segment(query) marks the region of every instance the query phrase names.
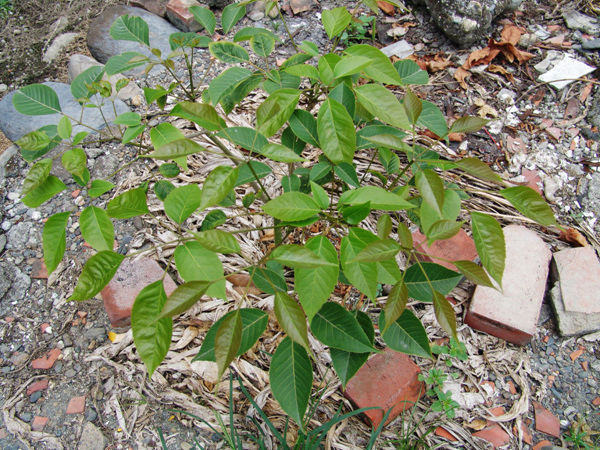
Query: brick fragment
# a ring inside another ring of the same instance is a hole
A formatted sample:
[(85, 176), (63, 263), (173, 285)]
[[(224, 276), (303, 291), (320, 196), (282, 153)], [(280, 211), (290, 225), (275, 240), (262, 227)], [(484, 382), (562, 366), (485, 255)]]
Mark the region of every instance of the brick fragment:
[(444, 428), (440, 426), (438, 426), (435, 431), (434, 433), (438, 436), (446, 439), (452, 442), (454, 442), (458, 440), (456, 437)]
[(535, 413), (535, 424), (536, 430), (555, 437), (560, 437), (560, 422), (558, 418), (540, 404), (537, 402), (533, 402), (534, 409)]
[(584, 347), (580, 346), (579, 349), (571, 353), (570, 356), (571, 360), (574, 361), (582, 355), (584, 351)]
[(513, 381), (512, 380), (508, 380), (507, 384), (508, 386), (509, 392), (514, 395), (515, 394), (517, 394), (517, 390), (515, 385)]
[[(533, 437), (531, 431), (527, 425), (522, 422), (520, 423), (520, 427), (522, 434), (522, 441), (530, 445), (533, 445)], [(518, 436), (518, 431), (517, 425), (513, 425), (513, 432), (515, 436)]]
[(545, 447), (552, 446), (552, 444), (550, 441), (546, 440), (542, 440), (534, 446), (532, 450), (540, 450), (544, 448)]
[(357, 408), (376, 406), (382, 407), (384, 410), (369, 410), (364, 413), (375, 427), (380, 424), (386, 411), (392, 409), (385, 424), (390, 422), (405, 410), (411, 408), (425, 392), (425, 385), (417, 379), (421, 370), (409, 357), (386, 347), (383, 353), (378, 354), (371, 358), (367, 362), (348, 383), (345, 395)]
[(537, 172), (532, 170), (527, 169), (523, 169), (522, 174), (527, 184), (527, 186), (533, 189), (541, 195), (542, 193), (542, 181)]
[(499, 447), (507, 445), (510, 441), (510, 436), (497, 424), (493, 423), (485, 428), (473, 434), (473, 436), (483, 439), (491, 443), (495, 447)]
[(166, 9), (168, 0), (130, 0), (130, 4), (133, 6), (142, 8), (152, 13), (161, 17), (165, 17), (166, 13)]
[(42, 432), (49, 420), (48, 417), (39, 416), (35, 416), (32, 423), (32, 431)]
[(34, 279), (47, 279), (49, 274), (45, 264), (43, 260), (41, 259), (37, 259), (33, 262), (30, 277)]
[(35, 382), (28, 387), (26, 392), (28, 396), (38, 391), (44, 390), (48, 388), (49, 380), (47, 379), (43, 379)]
[(198, 2), (194, 0), (169, 0), (166, 7), (166, 17), (171, 23), (184, 32), (195, 32), (201, 30), (201, 25), (195, 20), (193, 15), (189, 10), (190, 7), (195, 5), (200, 6)]
[(6, 429), (2, 428), (0, 428), (0, 439), (6, 439), (8, 437), (8, 433), (7, 433)]
[(592, 399), (592, 404), (595, 406), (600, 406), (600, 396), (598, 397), (596, 397), (593, 401)]
[(85, 402), (86, 398), (85, 396), (81, 396), (79, 397), (75, 397), (71, 398), (68, 405), (66, 410), (66, 414), (76, 414), (83, 413), (85, 409)]
[(32, 369), (44, 369), (46, 370), (52, 368), (52, 367), (58, 358), (61, 354), (61, 349), (55, 348), (48, 352), (45, 356), (36, 359), (32, 361)]
[(443, 266), (451, 270), (456, 270), (456, 267), (450, 263), (436, 258), (441, 258), (452, 261), (461, 260), (473, 261), (477, 256), (477, 252), (474, 242), (462, 228), (456, 235), (449, 239), (437, 241), (430, 246), (427, 243), (426, 237), (418, 231), (412, 233), (415, 250), (427, 254), (418, 256), (421, 261), (430, 262), (434, 262)]
[(535, 333), (544, 296), (551, 252), (541, 238), (534, 232), (522, 226), (510, 225), (504, 229), (506, 248), (506, 262), (502, 285), (502, 292), (492, 288), (477, 286), (467, 313), (465, 321), (471, 327), (519, 345), (526, 345)]
[[(113, 327), (121, 327), (130, 325), (131, 310), (136, 297), (143, 288), (152, 283), (161, 279), (164, 271), (155, 261), (149, 258), (143, 258), (138, 260), (132, 261), (126, 258), (109, 284), (103, 289), (101, 293), (107, 313)], [(176, 289), (176, 285), (168, 274), (164, 279), (164, 286), (166, 294), (169, 295)]]

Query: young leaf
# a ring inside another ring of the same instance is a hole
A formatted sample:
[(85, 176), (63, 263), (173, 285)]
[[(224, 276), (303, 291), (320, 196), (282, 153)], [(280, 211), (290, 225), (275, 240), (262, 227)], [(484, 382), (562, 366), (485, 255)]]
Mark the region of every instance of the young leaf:
[(553, 211), (540, 195), (533, 189), (527, 186), (516, 186), (501, 190), (500, 194), (507, 200), (521, 213), (527, 217), (535, 221), (539, 224), (546, 227), (553, 226), (557, 226), (557, 224)]
[(151, 153), (140, 156), (162, 160), (172, 160), (183, 157), (203, 151), (205, 148), (194, 141), (187, 139), (181, 139), (166, 143)]
[(75, 300), (80, 301), (90, 299), (99, 293), (110, 281), (113, 278), (125, 256), (111, 251), (101, 251), (90, 258), (86, 263), (78, 280), (74, 291), (67, 301)]
[(489, 287), (494, 287), (488, 275), (482, 267), (475, 263), (471, 261), (463, 260), (458, 261), (453, 261), (453, 263), (464, 276), (474, 283), (478, 285)]
[(192, 5), (194, 6), (189, 7), (189, 12), (193, 15), (195, 20), (199, 23), (205, 28), (209, 35), (214, 35), (216, 24), (216, 19), (214, 13), (208, 8), (197, 5)]
[(202, 195), (200, 207), (202, 210), (210, 206), (216, 205), (226, 197), (228, 193), (232, 191), (238, 178), (238, 168), (227, 166), (218, 166), (210, 173), (204, 183), (202, 190)]
[(322, 20), (323, 26), (330, 39), (332, 39), (344, 30), (350, 23), (352, 19), (351, 15), (345, 7), (340, 7), (330, 10), (322, 10)]
[(240, 346), (242, 338), (242, 322), (239, 310), (235, 310), (234, 313), (224, 319), (217, 331), (215, 337), (215, 359), (218, 369), (218, 378), (220, 379), (226, 369), (236, 356)]
[(260, 154), (274, 161), (287, 163), (302, 162), (306, 161), (306, 159), (299, 156), (293, 151), (286, 147), (280, 144), (274, 144), (270, 143), (261, 148)]
[(279, 291), (275, 293), (274, 311), (280, 326), (289, 337), (295, 342), (303, 346), (308, 351), (310, 351), (310, 347), (307, 334), (307, 327), (305, 314), (302, 309), (294, 299), (286, 293)]
[(211, 285), (211, 281), (191, 281), (178, 286), (167, 299), (158, 318), (171, 317), (182, 313), (186, 311), (201, 299)]
[(46, 178), (44, 182), (31, 190), (21, 201), (30, 208), (36, 208), (59, 193), (66, 189), (66, 185), (59, 179), (51, 175)]
[(438, 264), (422, 262), (412, 265), (406, 270), (404, 280), (408, 289), (409, 297), (415, 300), (425, 302), (431, 302), (433, 298), (433, 293), (432, 289), (445, 295), (455, 288), (462, 278), (461, 275)]
[(114, 227), (110, 218), (105, 210), (90, 205), (81, 212), (80, 221), (80, 225), (81, 233), (86, 242), (93, 248), (98, 251), (109, 250), (113, 250), (114, 238)]
[(413, 247), (413, 243), (412, 234), (406, 225), (402, 223), (399, 223), (397, 228), (398, 240), (404, 250), (411, 250)]
[(473, 239), (482, 264), (490, 275), (498, 284), (501, 288), (505, 264), (506, 252), (504, 234), (500, 224), (492, 217), (488, 215), (476, 212), (471, 212)]
[(315, 337), (324, 344), (330, 347), (356, 353), (368, 353), (376, 351), (354, 315), (348, 311), (342, 306), (333, 302), (326, 302), (311, 321), (311, 329)]
[(117, 18), (111, 27), (110, 32), (111, 37), (116, 40), (124, 40), (137, 42), (146, 46), (149, 47), (149, 28), (147, 23), (142, 18), (135, 16), (124, 15)]
[(300, 221), (309, 218), (321, 211), (314, 199), (306, 194), (295, 192), (289, 192), (275, 198), (263, 205), (263, 210), (268, 214), (278, 219), (286, 221)]
[(24, 180), (23, 185), (21, 192), (21, 195), (25, 195), (42, 184), (48, 178), (50, 171), (52, 167), (52, 159), (44, 159), (39, 161), (32, 166)]
[(183, 223), (188, 218), (199, 208), (202, 200), (202, 193), (196, 184), (187, 184), (173, 189), (167, 196), (164, 201), (164, 206), (165, 212), (169, 218), (179, 224)]
[(436, 318), (441, 327), (449, 334), (457, 340), (456, 319), (454, 311), (449, 301), (440, 293), (434, 290), (433, 302)]
[(384, 214), (379, 217), (377, 224), (377, 234), (380, 239), (386, 239), (389, 235), (391, 233), (393, 224), (389, 215), (388, 214)]
[(266, 137), (270, 137), (277, 133), (288, 120), (294, 111), (300, 97), (301, 91), (294, 89), (281, 89), (272, 93), (258, 108), (256, 112), (256, 119), (259, 132)]
[(34, 84), (23, 87), (14, 94), (12, 101), (14, 107), (19, 113), (30, 116), (46, 115), (60, 113), (61, 109), (58, 97), (56, 93), (51, 87), (40, 84)]
[(69, 118), (67, 116), (63, 116), (59, 121), (57, 128), (58, 135), (63, 139), (66, 140), (70, 138), (72, 133), (72, 125)]
[(411, 310), (405, 309), (400, 317), (395, 322), (388, 323), (385, 311), (380, 314), (379, 321), (379, 327), (387, 329), (382, 333), (382, 337), (389, 348), (404, 353), (426, 358), (431, 358), (431, 351), (427, 334), (420, 320), (414, 314)]
[(51, 274), (56, 268), (62, 259), (66, 248), (66, 228), (70, 212), (63, 212), (61, 213), (57, 213), (48, 218), (43, 230), (43, 249), (44, 261), (49, 274)]
[(489, 120), (478, 117), (467, 116), (456, 120), (450, 128), (449, 133), (465, 133), (474, 132), (479, 130), (489, 122)]
[(417, 121), (421, 114), (423, 107), (421, 100), (408, 88), (406, 94), (404, 98), (404, 107), (407, 116), (412, 124), (415, 125)]
[(131, 314), (131, 324), (134, 342), (137, 352), (147, 368), (149, 377), (151, 377), (154, 371), (163, 360), (168, 352), (171, 341), (173, 324), (171, 317), (166, 317), (157, 319), (167, 299), (162, 280), (158, 280), (142, 289), (135, 299)]
[[(196, 33), (188, 32), (177, 32), (169, 34), (169, 41), (170, 47), (173, 52), (170, 56), (174, 56), (176, 53), (176, 51), (182, 48), (207, 48), (212, 41), (210, 37), (206, 36), (202, 36)], [(153, 101), (163, 96), (157, 96)], [(147, 88), (143, 88), (146, 90)]]
[[(157, 125), (150, 130), (150, 136), (152, 144), (156, 150), (168, 143), (185, 139), (185, 137), (182, 132), (170, 123), (165, 122)], [(179, 104), (175, 106), (174, 111), (179, 105)]]
[(141, 188), (134, 188), (116, 197), (108, 203), (107, 208), (108, 215), (113, 218), (122, 219), (127, 219), (144, 214), (149, 213), (146, 196), (146, 192)]
[(362, 186), (364, 187), (344, 192), (339, 199), (338, 204), (343, 205), (352, 205), (365, 203), (370, 201), (372, 210), (373, 209), (388, 211), (395, 211), (414, 208), (414, 205), (404, 200), (398, 195), (376, 186)]
[(226, 254), (238, 253), (242, 251), (236, 237), (230, 233), (220, 230), (213, 229), (215, 230), (208, 230), (197, 233), (192, 233), (197, 241), (208, 250), (219, 253)]
[(176, 104), (172, 111), (171, 110), (170, 115), (187, 119), (210, 131), (216, 131), (220, 130), (226, 126), (225, 122), (219, 115), (213, 106), (203, 103), (185, 102), (181, 102)]
[(108, 182), (104, 180), (93, 180), (90, 189), (87, 191), (91, 198), (96, 198), (102, 195), (110, 190), (116, 186), (112, 183)]
[[(281, 66), (280, 69), (287, 69), (294, 66), (303, 64), (312, 58), (311, 54), (301, 53), (297, 53), (286, 59)], [(287, 73), (288, 75), (292, 73), (287, 71), (283, 73)]]
[(220, 41), (218, 42), (211, 42), (209, 45), (209, 50), (212, 55), (223, 62), (232, 64), (237, 63), (241, 63), (249, 61), (249, 54), (241, 45), (230, 42)]
[(333, 263), (325, 259), (321, 258), (309, 249), (304, 246), (289, 244), (287, 245), (282, 245), (274, 249), (271, 253), (271, 258), (283, 265), (294, 268), (308, 269), (312, 269), (320, 267), (329, 267), (333, 266), (338, 267), (337, 262)]
[(380, 326), (382, 330), (382, 336), (386, 332), (390, 325), (395, 322), (402, 315), (406, 308), (408, 301), (408, 290), (403, 280), (401, 280), (392, 287), (387, 299), (384, 311), (388, 320), (383, 327), (380, 321)]
[(304, 110), (296, 109), (289, 118), (290, 127), (295, 135), (300, 139), (305, 142), (316, 147), (320, 147), (318, 133), (317, 121), (312, 114)]
[(400, 250), (400, 245), (391, 239), (385, 239), (376, 241), (369, 244), (362, 250), (351, 260), (348, 262), (373, 262), (384, 261), (395, 257)]
[(346, 276), (354, 286), (374, 301), (377, 294), (377, 263), (355, 262), (352, 260), (367, 246), (369, 242), (365, 242), (363, 234), (364, 230), (351, 228), (352, 233), (342, 239), (340, 250), (342, 269)]
[[(21, 138), (15, 142), (21, 149), (22, 151), (25, 150), (28, 152), (38, 152), (46, 148), (50, 144), (51, 140), (47, 133), (38, 130), (29, 133), (25, 135)], [(28, 158), (29, 162), (36, 158)]]
[(441, 217), (445, 198), (444, 189), (444, 185), (442, 180), (437, 173), (430, 169), (427, 169), (416, 172), (415, 176), (415, 184), (424, 201), (436, 211)]
[(254, 27), (245, 27), (234, 34), (233, 42), (238, 42), (242, 41), (249, 40), (253, 37), (261, 34), (266, 35), (270, 37), (279, 42), (282, 42), (274, 33), (269, 30), (264, 28)]
[(392, 85), (399, 85), (403, 83), (396, 69), (391, 62), (389, 58), (380, 50), (370, 45), (362, 44), (358, 45), (354, 45), (346, 49), (343, 53), (353, 56), (358, 56), (367, 58), (371, 60), (372, 64), (364, 69), (364, 73), (370, 78), (377, 82)]
[(352, 119), (343, 105), (336, 101), (328, 98), (322, 104), (319, 110), (317, 118), (317, 125), (319, 140), (323, 152), (335, 165), (344, 162), (351, 163), (353, 159), (356, 145), (356, 133)]
[(457, 222), (450, 220), (440, 220), (435, 222), (429, 227), (427, 231), (427, 235), (428, 245), (431, 246), (435, 241), (440, 240), (448, 239), (452, 237), (458, 233), (465, 221)]
[(306, 348), (286, 337), (278, 346), (272, 358), (269, 373), (269, 379), (273, 395), (284, 411), (297, 422), (303, 432), (303, 418), (308, 406), (313, 380), (312, 366)]
[(259, 56), (263, 58), (266, 58), (273, 52), (275, 44), (275, 40), (267, 34), (257, 34), (250, 39), (250, 45), (254, 52)]
[(195, 241), (189, 241), (184, 244), (177, 247), (174, 254), (175, 265), (180, 275), (186, 282), (197, 281), (205, 281), (212, 282), (206, 293), (206, 295), (225, 299), (226, 295), (223, 265), (215, 253), (205, 248), (199, 243)]
[(223, 10), (221, 18), (223, 33), (227, 34), (236, 23), (246, 14), (246, 8), (244, 4), (237, 4), (233, 3), (226, 6)]
[(332, 83), (335, 78), (334, 73), (334, 69), (337, 64), (341, 61), (341, 57), (336, 54), (330, 53), (324, 55), (319, 58), (318, 64), (319, 76), (321, 80), (324, 84), (328, 86)]
[(125, 72), (146, 64), (149, 60), (147, 57), (140, 53), (136, 52), (124, 52), (110, 57), (105, 66), (105, 71), (106, 75), (111, 76)]
[(353, 75), (360, 72), (367, 67), (373, 63), (369, 58), (358, 56), (350, 56), (344, 58), (335, 66), (334, 73), (334, 77), (338, 79), (344, 77)]
[[(329, 205), (329, 198), (326, 191), (319, 185), (312, 181), (310, 181), (310, 184), (313, 197), (321, 209), (326, 209)], [(300, 180), (296, 176), (296, 179)]]
[(355, 92), (358, 100), (369, 112), (383, 121), (391, 125), (404, 130), (411, 130), (411, 122), (407, 116), (405, 109), (393, 93), (381, 85), (377, 84), (366, 84), (355, 88)]
[(290, 66), (285, 69), (285, 72), (292, 75), (302, 77), (309, 78), (313, 80), (319, 80), (319, 72), (317, 68), (309, 64), (299, 64)]
[(79, 177), (83, 177), (84, 172), (86, 168), (87, 157), (84, 151), (80, 148), (74, 148), (63, 153), (61, 161), (64, 168), (70, 173), (74, 175)]
[(92, 83), (100, 81), (106, 69), (100, 65), (95, 65), (88, 68), (75, 77), (71, 83), (70, 89), (75, 99), (89, 98), (92, 94), (88, 89), (86, 85), (91, 85)]

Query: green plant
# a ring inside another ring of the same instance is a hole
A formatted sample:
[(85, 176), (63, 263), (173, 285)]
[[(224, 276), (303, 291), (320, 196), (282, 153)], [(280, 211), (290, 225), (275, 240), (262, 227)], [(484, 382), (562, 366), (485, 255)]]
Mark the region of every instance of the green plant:
[(12, 4), (12, 0), (0, 0), (0, 17), (3, 18), (7, 16), (12, 9), (13, 5)]
[(575, 448), (588, 450), (600, 448), (600, 440), (598, 437), (600, 433), (591, 429), (582, 415), (578, 414), (577, 416), (577, 420), (572, 424), (568, 434), (564, 436), (564, 440), (570, 443)]
[[(465, 344), (461, 342), (456, 338), (452, 337), (449, 341), (449, 346), (443, 345), (442, 346), (436, 345), (431, 346), (431, 352), (434, 354), (442, 356), (442, 355), (458, 359), (462, 361), (467, 361), (468, 357)], [(452, 367), (452, 363), (451, 359), (446, 359), (445, 363), (448, 367)]]
[[(465, 192), (454, 181), (464, 175), (498, 184), (499, 194), (523, 214), (545, 226), (557, 226), (552, 210), (534, 190), (523, 186), (510, 187), (484, 163), (474, 158), (446, 160), (417, 137), (419, 129), (426, 128), (445, 140), (450, 133), (477, 131), (487, 121), (474, 117), (459, 118), (449, 128), (441, 111), (432, 103), (419, 98), (409, 86), (426, 84), (429, 76), (410, 60), (393, 63), (375, 47), (358, 43), (338, 53), (321, 54), (315, 45), (305, 41), (297, 46), (298, 52), (277, 68), (272, 53), (279, 39), (269, 30), (250, 27), (236, 32), (232, 41), (212, 41), (217, 21), (211, 10), (197, 6), (189, 8), (208, 34), (176, 33), (170, 36), (172, 53), (166, 56), (152, 48), (152, 58), (132, 51), (110, 58), (105, 67), (91, 67), (75, 78), (70, 88), (83, 107), (98, 107), (113, 100), (112, 86), (101, 78), (142, 66), (162, 65), (175, 79), (169, 87), (144, 87), (147, 104), (157, 103), (163, 118), (176, 117), (195, 122), (200, 132), (187, 136), (167, 121), (154, 127), (146, 113), (127, 112), (113, 121), (121, 127), (108, 136), (137, 151), (134, 163), (143, 164), (153, 175), (152, 181), (141, 183), (109, 200), (107, 195), (115, 186), (110, 179), (91, 179), (82, 143), (87, 133), (73, 134), (73, 124), (86, 125), (62, 112), (56, 93), (44, 84), (24, 87), (12, 97), (16, 110), (26, 115), (63, 114), (59, 123), (28, 134), (18, 141), (23, 157), (32, 164), (24, 183), (22, 202), (33, 209), (68, 188), (63, 181), (49, 173), (54, 159), (58, 159), (88, 196), (86, 208), (56, 213), (47, 220), (43, 233), (44, 261), (51, 274), (65, 255), (67, 223), (78, 220), (82, 236), (97, 252), (86, 263), (69, 300), (81, 301), (94, 297), (110, 281), (124, 259), (149, 250), (123, 255), (112, 250), (114, 235), (112, 220), (151, 216), (176, 235), (176, 240), (158, 246), (178, 245), (165, 270), (176, 270), (184, 282), (168, 297), (160, 280), (145, 287), (136, 298), (132, 313), (134, 343), (151, 376), (164, 358), (171, 342), (172, 317), (182, 313), (206, 296), (226, 298), (224, 269), (218, 255), (242, 253), (237, 234), (273, 229), (274, 245), (258, 259), (242, 254), (248, 263), (235, 272), (247, 271), (257, 287), (274, 297), (274, 312), (285, 335), (272, 356), (269, 370), (272, 395), (305, 434), (306, 413), (311, 395), (313, 374), (308, 332), (329, 348), (333, 365), (344, 387), (376, 349), (373, 319), (378, 320), (381, 336), (389, 348), (420, 357), (432, 358), (426, 330), (407, 304), (409, 299), (433, 305), (438, 322), (449, 335), (457, 339), (455, 313), (445, 296), (465, 276), (477, 284), (492, 286), (491, 278), (501, 284), (505, 255), (502, 227), (491, 215), (463, 208), (462, 200), (483, 191), (475, 188)], [(267, 326), (268, 315), (247, 300), (212, 324), (195, 359), (217, 362), (219, 379), (231, 362), (254, 346)], [(418, 225), (430, 243), (454, 236), (470, 218), (474, 239), (483, 267), (469, 261), (453, 261), (458, 273), (433, 262), (421, 262), (413, 245), (408, 216)], [(187, 169), (187, 158), (202, 152), (218, 153), (231, 161), (215, 168), (202, 182), (173, 184), (172, 180)], [(256, 127), (226, 127), (224, 117), (258, 87), (269, 95), (256, 110)], [(339, 280), (348, 283), (382, 309), (378, 318), (329, 300)], [(149, 48), (149, 26), (139, 17), (123, 16), (116, 19), (110, 31), (112, 38), (135, 41)], [(205, 88), (193, 81), (193, 57), (206, 46), (214, 59), (230, 65)], [(323, 28), (335, 44), (354, 18), (344, 7), (322, 12)], [(227, 5), (220, 20), (226, 35), (245, 13), (245, 3)], [(236, 216), (263, 216), (267, 226), (229, 231), (223, 228)], [(266, 189), (262, 179), (275, 171), (282, 190)], [(394, 285), (384, 304), (377, 296), (377, 283)], [(189, 80), (177, 77), (174, 58), (183, 57)], [(303, 155), (307, 145), (319, 150), (318, 161), (308, 161)], [(376, 234), (360, 226), (368, 217), (377, 221)], [(51, 159), (45, 155), (61, 141), (68, 145)], [(368, 158), (367, 168), (357, 170), (356, 152)], [(321, 234), (308, 238), (308, 227), (320, 221)], [(208, 149), (191, 139), (201, 134), (213, 144)], [(149, 211), (148, 198), (163, 205), (163, 211)], [(199, 228), (187, 226), (191, 216), (204, 218)], [(284, 266), (293, 271), (294, 285), (287, 286)], [(240, 186), (252, 185), (254, 192), (241, 197)], [(397, 256), (415, 262), (400, 270)], [(168, 96), (178, 99), (173, 109), (165, 110)], [(403, 92), (402, 101), (384, 84)], [(114, 86), (117, 91), (127, 85), (126, 79)], [(453, 404), (441, 398), (444, 411)], [(375, 1), (365, 1), (375, 11)]]
[[(345, 31), (343, 31), (340, 37), (340, 43), (346, 47), (352, 43), (358, 43), (364, 40), (375, 40), (376, 32), (376, 16), (370, 16), (362, 15), (357, 18), (354, 18)], [(367, 36), (368, 33), (371, 36)]]
[(460, 406), (459, 403), (452, 399), (452, 395), (450, 391), (444, 391), (443, 386), (448, 376), (440, 369), (431, 369), (426, 377), (420, 373), (418, 379), (432, 386), (427, 392), (428, 395), (436, 398), (431, 407), (432, 411), (437, 412), (443, 412), (450, 419), (454, 418), (456, 414), (456, 409)]

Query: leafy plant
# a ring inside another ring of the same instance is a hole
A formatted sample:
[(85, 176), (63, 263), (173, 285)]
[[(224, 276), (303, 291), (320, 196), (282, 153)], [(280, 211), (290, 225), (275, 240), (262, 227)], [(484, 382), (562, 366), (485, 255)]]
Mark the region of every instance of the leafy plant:
[[(332, 364), (344, 387), (373, 352), (377, 352), (373, 320), (378, 319), (381, 336), (390, 349), (431, 359), (430, 345), (423, 325), (407, 305), (408, 299), (433, 305), (439, 325), (456, 339), (456, 315), (445, 297), (464, 276), (476, 283), (492, 287), (491, 279), (501, 284), (505, 255), (503, 228), (492, 216), (461, 208), (467, 194), (444, 178), (444, 172), (464, 174), (503, 186), (504, 181), (485, 164), (473, 158), (446, 160), (416, 137), (424, 127), (446, 140), (449, 133), (476, 131), (486, 122), (476, 117), (460, 117), (449, 128), (439, 108), (416, 95), (410, 86), (428, 83), (428, 75), (410, 60), (392, 63), (379, 49), (359, 43), (336, 53), (337, 43), (355, 17), (344, 7), (322, 12), (323, 27), (333, 42), (333, 51), (323, 54), (309, 41), (297, 45), (298, 51), (278, 68), (272, 54), (280, 38), (265, 29), (249, 27), (236, 32), (232, 40), (212, 40), (218, 22), (209, 8), (193, 7), (192, 12), (207, 34), (175, 33), (170, 36), (172, 53), (165, 55), (153, 48), (151, 58), (134, 51), (111, 57), (104, 68), (92, 66), (74, 79), (70, 89), (84, 107), (98, 107), (113, 100), (113, 93), (127, 86), (127, 79), (112, 86), (101, 78), (141, 67), (163, 66), (174, 78), (172, 85), (143, 88), (147, 104), (156, 103), (165, 117), (191, 120), (215, 147), (207, 149), (167, 122), (154, 126), (146, 113), (129, 112), (118, 116), (108, 136), (136, 150), (135, 162), (144, 163), (153, 174), (152, 181), (139, 184), (109, 199), (108, 194), (115, 186), (111, 179), (92, 179), (81, 144), (87, 132), (73, 133), (73, 125), (86, 125), (62, 111), (56, 94), (49, 86), (33, 85), (22, 88), (12, 97), (16, 110), (27, 115), (63, 114), (59, 124), (34, 131), (18, 141), (23, 157), (32, 164), (23, 186), (23, 203), (33, 209), (68, 188), (64, 182), (49, 173), (54, 159), (59, 159), (76, 184), (86, 189), (90, 204), (77, 216), (73, 210), (53, 214), (45, 224), (43, 234), (44, 260), (51, 274), (65, 255), (67, 225), (78, 220), (83, 238), (98, 252), (87, 261), (69, 300), (92, 299), (111, 280), (126, 256), (113, 251), (113, 219), (160, 216), (161, 224), (176, 234), (176, 249), (165, 270), (175, 269), (184, 282), (167, 297), (162, 279), (145, 287), (136, 298), (132, 313), (133, 337), (139, 354), (151, 375), (165, 357), (171, 341), (172, 317), (186, 311), (205, 296), (226, 298), (224, 269), (218, 255), (242, 254), (236, 234), (260, 231), (266, 227), (229, 231), (232, 215), (261, 215), (273, 231), (274, 245), (257, 259), (244, 254), (249, 264), (236, 272), (247, 271), (256, 286), (274, 298), (274, 313), (284, 334), (271, 358), (270, 381), (274, 397), (307, 437), (306, 415), (312, 390), (313, 372), (309, 333), (330, 349)], [(267, 326), (268, 315), (247, 299), (212, 325), (195, 360), (216, 361), (219, 379), (231, 362), (254, 346)], [(482, 267), (470, 261), (454, 261), (458, 273), (433, 262), (420, 262), (409, 231), (407, 216), (421, 228), (429, 243), (453, 237), (469, 219)], [(524, 215), (546, 226), (556, 225), (551, 209), (533, 189), (518, 186), (501, 188), (500, 194)], [(206, 152), (220, 152), (232, 162), (216, 166), (202, 182), (173, 184), (172, 179), (188, 169), (187, 158)], [(224, 118), (256, 88), (268, 94), (256, 111), (256, 127), (227, 127)], [(149, 26), (138, 16), (117, 17), (110, 31), (112, 38), (134, 41), (149, 48)], [(378, 318), (329, 299), (339, 280), (352, 286), (382, 310)], [(230, 65), (204, 88), (193, 80), (193, 58), (199, 48), (207, 48), (214, 60)], [(223, 33), (229, 32), (244, 14), (244, 3), (227, 5), (220, 20)], [(275, 170), (282, 189), (266, 189), (263, 179)], [(368, 170), (357, 170), (356, 151), (368, 154)], [(385, 302), (378, 298), (378, 284), (394, 285)], [(183, 58), (188, 79), (177, 77), (175, 58)], [(436, 391), (443, 410), (450, 415), (454, 403)], [(377, 219), (376, 234), (364, 227), (367, 218)], [(162, 204), (163, 212), (148, 209), (149, 198)], [(322, 233), (309, 238), (309, 227), (318, 222)], [(45, 156), (61, 142), (67, 143), (55, 157)], [(319, 154), (317, 161), (307, 161), (307, 146)], [(200, 228), (190, 227), (190, 217), (203, 217)], [(416, 262), (401, 270), (397, 257)], [(167, 108), (167, 97), (178, 99), (173, 108)], [(239, 198), (248, 185), (255, 191)], [(293, 275), (294, 283), (288, 286), (285, 274)], [(371, 0), (365, 2), (376, 12), (377, 4)], [(390, 87), (404, 94), (399, 100)], [(233, 154), (228, 145), (241, 150)]]
[(340, 37), (340, 45), (347, 46), (353, 43), (359, 43), (364, 40), (375, 40), (376, 32), (376, 16), (361, 15), (353, 20), (345, 31), (343, 31)]
[[(456, 339), (457, 338), (452, 337), (449, 341), (449, 346), (443, 345), (435, 345), (431, 346), (431, 352), (434, 354), (442, 356), (442, 355), (447, 356), (451, 358), (456, 358), (462, 361), (466, 361), (468, 357), (465, 344)], [(452, 367), (452, 363), (451, 359), (446, 359), (445, 362), (448, 367)]]
[(594, 431), (591, 428), (586, 422), (585, 418), (582, 415), (578, 414), (577, 419), (571, 426), (568, 434), (564, 436), (564, 440), (570, 443), (575, 449), (584, 449), (586, 450), (597, 449), (600, 444), (600, 440), (598, 437), (600, 432)]
[(456, 409), (460, 406), (459, 403), (452, 399), (452, 395), (450, 391), (444, 391), (443, 386), (448, 376), (440, 369), (431, 369), (426, 377), (420, 373), (418, 379), (432, 386), (427, 392), (428, 395), (436, 398), (431, 407), (432, 411), (439, 412), (443, 412), (450, 419), (454, 418), (456, 414)]

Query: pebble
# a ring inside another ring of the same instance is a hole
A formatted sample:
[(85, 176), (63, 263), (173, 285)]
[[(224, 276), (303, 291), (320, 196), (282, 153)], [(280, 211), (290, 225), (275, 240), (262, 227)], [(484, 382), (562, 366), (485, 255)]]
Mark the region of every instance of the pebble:
[(77, 373), (74, 369), (69, 369), (63, 374), (67, 377), (70, 378), (74, 377)]
[(25, 412), (20, 415), (21, 420), (28, 423), (33, 419), (33, 414), (28, 412)]
[(30, 403), (35, 403), (41, 398), (42, 392), (43, 391), (39, 391), (32, 393), (29, 398)]
[(5, 231), (8, 231), (11, 227), (11, 223), (9, 221), (6, 221), (2, 222), (1, 228)]
[(90, 422), (92, 422), (96, 420), (98, 415), (95, 409), (93, 408), (89, 408), (91, 409), (86, 410), (85, 415), (85, 419)]
[(56, 373), (60, 373), (63, 367), (63, 363), (59, 361), (54, 365), (54, 369)]
[(8, 90), (8, 86), (6, 84), (2, 83), (0, 85), (0, 92), (6, 92)]

